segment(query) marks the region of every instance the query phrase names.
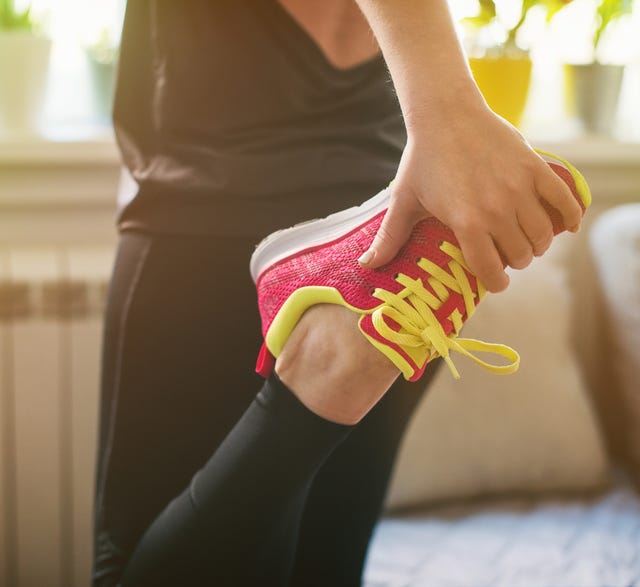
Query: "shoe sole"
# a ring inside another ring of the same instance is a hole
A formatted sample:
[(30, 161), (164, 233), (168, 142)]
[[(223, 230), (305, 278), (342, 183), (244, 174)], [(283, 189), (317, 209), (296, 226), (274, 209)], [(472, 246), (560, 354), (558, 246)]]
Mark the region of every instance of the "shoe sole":
[[(360, 205), (349, 208), (320, 219), (312, 219), (272, 233), (258, 244), (250, 260), (250, 271), (255, 284), (264, 270), (285, 259), (306, 250), (325, 245), (346, 235), (388, 208), (391, 188), (387, 187), (377, 194)], [(564, 167), (573, 177), (579, 195), (586, 208), (591, 204), (591, 196), (586, 182), (578, 170), (567, 161), (555, 155), (539, 150), (535, 151), (548, 163)]]
[(327, 244), (347, 234), (386, 209), (389, 203), (390, 191), (388, 187), (360, 205), (349, 208), (332, 214), (322, 219), (313, 219), (295, 225), (291, 227), (274, 232), (260, 242), (252, 255), (250, 263), (250, 272), (255, 283), (263, 270), (278, 262), (302, 251)]

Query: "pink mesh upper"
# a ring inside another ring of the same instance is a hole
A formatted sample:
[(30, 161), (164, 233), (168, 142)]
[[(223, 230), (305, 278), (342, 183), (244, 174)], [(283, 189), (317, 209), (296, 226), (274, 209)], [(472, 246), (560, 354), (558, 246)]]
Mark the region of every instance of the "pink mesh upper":
[(382, 303), (370, 294), (377, 287), (396, 293), (404, 288), (394, 280), (396, 274), (403, 273), (411, 277), (426, 277), (425, 272), (417, 266), (416, 262), (419, 257), (426, 257), (444, 267), (450, 258), (437, 247), (444, 240), (457, 244), (454, 235), (448, 228), (434, 218), (422, 221), (414, 229), (410, 239), (392, 262), (376, 270), (363, 269), (356, 260), (369, 248), (385, 213), (381, 212), (352, 232), (330, 243), (298, 253), (275, 264), (262, 273), (257, 281), (259, 308), (262, 320), (263, 336), (267, 332), (274, 317), (281, 306), (295, 290), (308, 286), (322, 286), (336, 288), (348, 304), (366, 312)]

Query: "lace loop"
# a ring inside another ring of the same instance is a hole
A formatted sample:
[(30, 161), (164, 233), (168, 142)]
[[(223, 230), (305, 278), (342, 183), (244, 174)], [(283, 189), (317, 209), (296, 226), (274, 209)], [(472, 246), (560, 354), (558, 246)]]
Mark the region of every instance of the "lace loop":
[[(454, 309), (448, 317), (453, 327), (451, 334), (447, 335), (435, 314), (449, 297), (451, 291), (463, 296), (467, 320), (473, 313), (477, 305), (486, 293), (486, 288), (476, 279), (477, 294), (473, 290), (469, 280), (470, 271), (459, 248), (445, 241), (439, 248), (451, 258), (447, 266), (449, 272), (427, 259), (419, 259), (417, 265), (431, 276), (426, 281), (432, 291), (428, 290), (421, 279), (414, 279), (401, 273), (395, 280), (405, 288), (397, 294), (377, 288), (372, 295), (386, 303), (372, 313), (372, 321), (375, 328), (384, 338), (400, 346), (416, 348), (426, 346), (429, 354), (428, 361), (441, 355), (457, 380), (460, 376), (450, 356), (450, 351), (455, 351), (469, 358), (482, 367), (495, 373), (511, 373), (517, 370), (520, 359), (518, 353), (506, 345), (489, 343), (473, 339), (456, 338), (465, 320), (459, 309)], [(485, 362), (470, 351), (491, 353), (501, 355), (511, 362), (505, 365), (496, 365)], [(397, 324), (401, 331), (394, 330), (386, 323), (385, 316)]]

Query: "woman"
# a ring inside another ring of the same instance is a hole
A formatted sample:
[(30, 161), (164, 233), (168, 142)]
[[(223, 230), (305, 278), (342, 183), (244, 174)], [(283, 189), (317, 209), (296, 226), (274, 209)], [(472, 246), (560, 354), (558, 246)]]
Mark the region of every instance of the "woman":
[[(252, 370), (261, 332), (247, 263), (255, 244), (270, 231), (360, 203), (395, 178), (391, 207), (363, 265), (373, 269), (392, 259), (416, 222), (430, 212), (454, 230), (470, 266), (492, 292), (507, 287), (504, 263), (520, 269), (546, 250), (552, 238), (551, 223), (539, 200), (546, 199), (562, 212), (566, 226), (579, 227), (580, 211), (567, 189), (516, 132), (488, 109), (469, 73), (444, 0), (185, 0), (140, 0), (127, 6), (114, 119), (118, 142), (136, 189), (122, 198), (117, 223), (121, 235), (106, 319), (96, 503), (94, 586), (189, 585), (359, 585), (370, 536), (381, 509), (393, 461), (403, 431), (434, 370), (414, 385), (398, 379), (398, 370), (359, 337), (352, 318), (343, 308), (318, 306), (308, 312), (295, 332), (295, 344), (264, 385)], [(364, 361), (371, 367), (365, 372), (354, 367)]]

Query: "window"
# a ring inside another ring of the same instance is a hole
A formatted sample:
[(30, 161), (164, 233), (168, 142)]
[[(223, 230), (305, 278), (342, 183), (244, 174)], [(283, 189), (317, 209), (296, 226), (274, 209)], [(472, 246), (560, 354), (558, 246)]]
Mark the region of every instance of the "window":
[[(126, 0), (31, 0), (33, 11), (42, 21), (44, 29), (53, 41), (51, 52), (44, 116), (46, 134), (70, 138), (109, 131), (111, 89), (115, 70), (114, 56), (119, 40)], [(550, 26), (546, 25), (543, 7), (537, 7), (532, 10), (518, 37), (520, 43), (530, 49), (534, 64), (533, 81), (526, 118), (535, 120), (536, 133), (572, 133), (571, 126), (563, 110), (563, 89), (561, 63), (565, 61), (584, 61), (590, 59), (589, 43), (595, 0), (575, 0), (556, 17)], [(626, 63), (640, 63), (640, 35), (634, 33), (640, 29), (640, 0), (636, 0), (633, 16), (622, 21), (605, 36), (602, 59)], [(622, 93), (618, 128), (625, 134), (640, 139), (640, 117), (634, 105), (640, 102), (640, 65), (628, 66)], [(449, 0), (454, 17), (458, 20), (476, 14), (478, 7), (478, 0)], [(495, 0), (501, 16), (506, 22), (518, 17), (519, 3), (513, 0)], [(29, 5), (28, 0), (14, 0), (18, 7)], [(462, 25), (459, 32), (464, 36)]]
[[(46, 132), (66, 136), (75, 134), (84, 135), (101, 131), (109, 126), (112, 88), (116, 64), (116, 58), (126, 0), (32, 0), (31, 4), (36, 17), (42, 20), (43, 27), (52, 40), (46, 101), (44, 112), (44, 127)], [(17, 5), (26, 4), (25, 0), (16, 0)]]

